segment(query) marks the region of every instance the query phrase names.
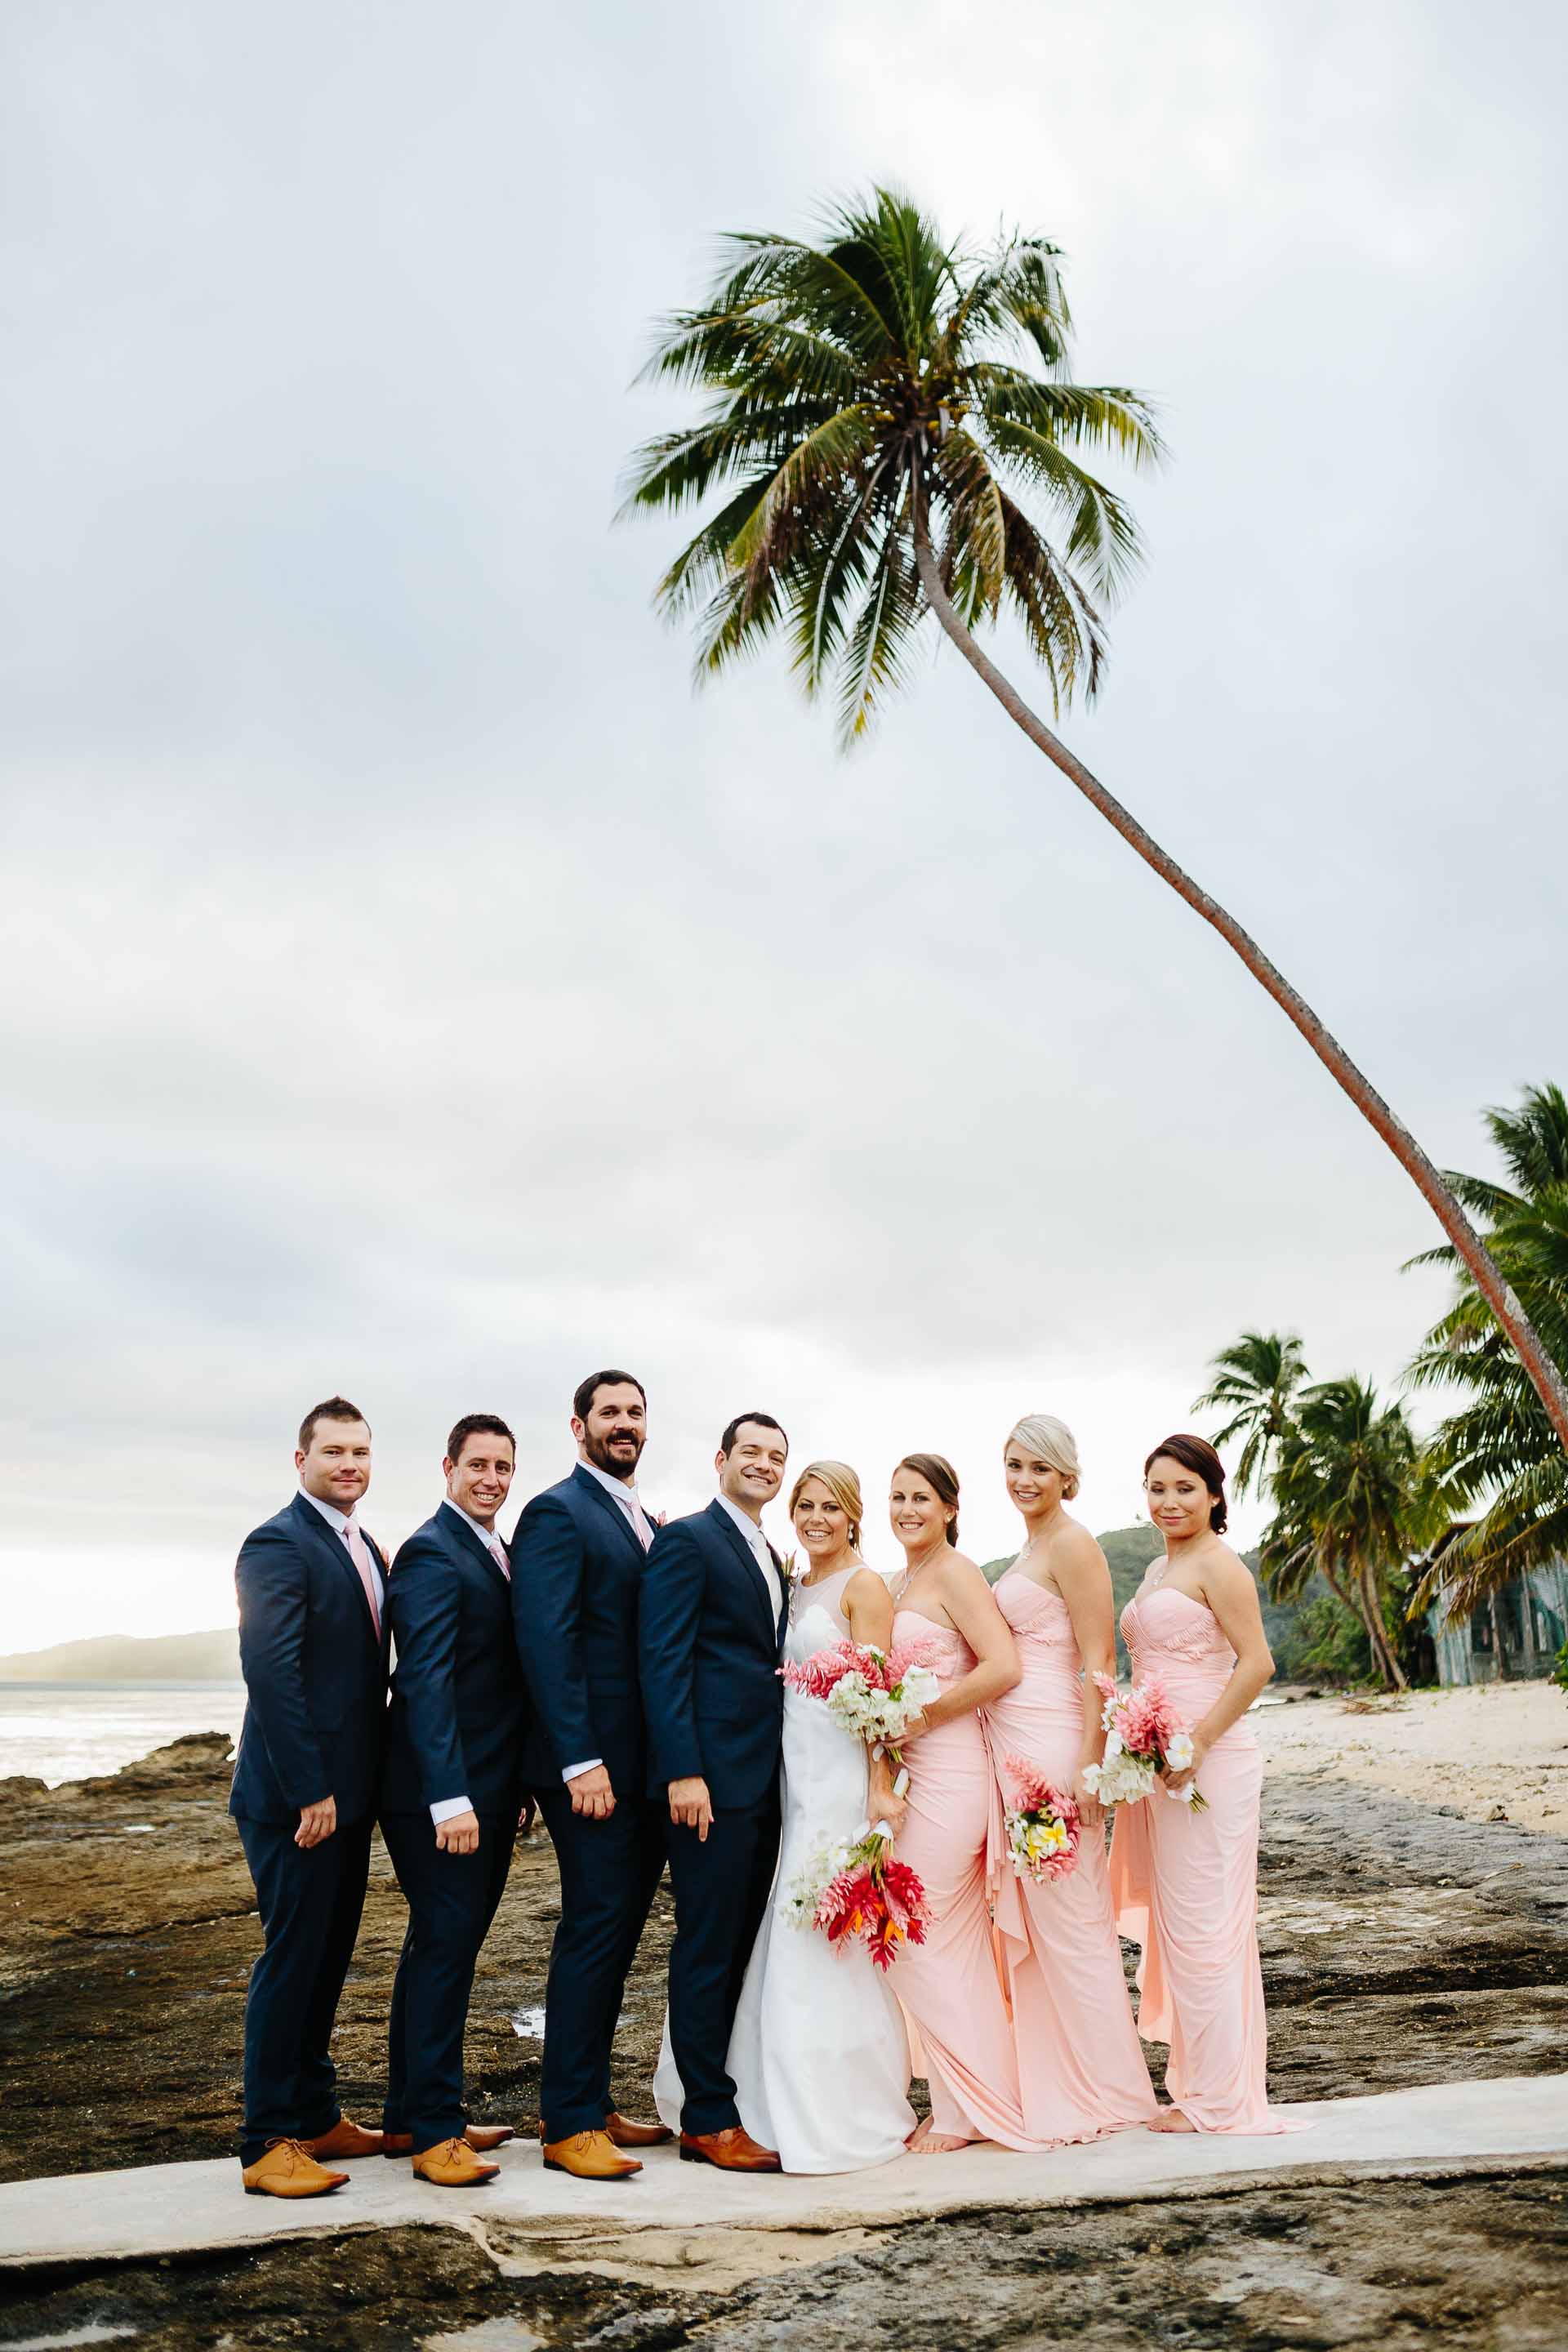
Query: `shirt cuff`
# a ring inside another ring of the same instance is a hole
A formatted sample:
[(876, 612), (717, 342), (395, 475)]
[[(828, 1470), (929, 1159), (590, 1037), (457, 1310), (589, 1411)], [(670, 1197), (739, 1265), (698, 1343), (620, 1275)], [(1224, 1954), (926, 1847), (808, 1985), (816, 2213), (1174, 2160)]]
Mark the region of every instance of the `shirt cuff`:
[(599, 1758), (593, 1758), (584, 1762), (576, 1763), (563, 1769), (562, 1777), (563, 1782), (567, 1782), (589, 1771), (602, 1767), (603, 1759)]
[(428, 1807), (433, 1824), (437, 1826), (460, 1813), (473, 1810), (468, 1796), (463, 1795), (434, 1802)]

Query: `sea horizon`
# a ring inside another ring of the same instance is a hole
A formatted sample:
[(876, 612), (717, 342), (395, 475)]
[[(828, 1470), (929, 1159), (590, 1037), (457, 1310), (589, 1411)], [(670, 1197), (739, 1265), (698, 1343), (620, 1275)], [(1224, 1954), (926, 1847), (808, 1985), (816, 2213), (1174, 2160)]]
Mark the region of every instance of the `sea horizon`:
[(15, 1776), (40, 1780), (49, 1786), (110, 1774), (184, 1736), (210, 1730), (236, 1739), (246, 1706), (241, 1680), (149, 1681), (142, 1683), (73, 1681), (0, 1681), (0, 1781)]

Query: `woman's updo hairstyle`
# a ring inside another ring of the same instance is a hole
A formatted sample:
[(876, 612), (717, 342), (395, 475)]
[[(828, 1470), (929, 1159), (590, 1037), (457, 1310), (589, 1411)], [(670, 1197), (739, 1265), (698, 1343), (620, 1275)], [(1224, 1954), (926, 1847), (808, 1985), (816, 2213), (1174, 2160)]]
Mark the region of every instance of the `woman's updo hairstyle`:
[(1063, 1500), (1069, 1501), (1076, 1497), (1080, 1485), (1080, 1465), (1074, 1434), (1064, 1422), (1049, 1414), (1030, 1414), (1018, 1421), (1010, 1433), (1005, 1447), (1005, 1453), (1017, 1444), (1026, 1449), (1032, 1457), (1045, 1462), (1063, 1477)]
[(858, 1554), (864, 1511), (861, 1491), (858, 1475), (850, 1465), (834, 1459), (825, 1458), (807, 1463), (796, 1476), (789, 1495), (788, 1514), (792, 1521), (805, 1485), (814, 1477), (826, 1486), (835, 1503), (845, 1511), (848, 1521), (848, 1540), (851, 1550)]
[(960, 1489), (956, 1473), (946, 1458), (931, 1454), (911, 1454), (901, 1458), (894, 1470), (907, 1469), (926, 1482), (943, 1507), (952, 1513), (946, 1525), (946, 1541), (956, 1549), (958, 1538), (958, 1510)]
[(1209, 1522), (1212, 1532), (1222, 1534), (1227, 1526), (1228, 1511), (1225, 1490), (1226, 1474), (1220, 1457), (1213, 1445), (1197, 1434), (1179, 1433), (1168, 1437), (1153, 1449), (1144, 1463), (1144, 1477), (1146, 1483), (1152, 1465), (1160, 1457), (1170, 1458), (1201, 1477), (1212, 1498)]

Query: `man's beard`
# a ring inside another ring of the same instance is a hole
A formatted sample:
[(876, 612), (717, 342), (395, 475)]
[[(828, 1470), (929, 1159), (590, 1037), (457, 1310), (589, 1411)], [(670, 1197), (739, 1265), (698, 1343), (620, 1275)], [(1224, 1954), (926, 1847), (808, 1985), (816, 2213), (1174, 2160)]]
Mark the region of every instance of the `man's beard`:
[(634, 1449), (629, 1463), (622, 1453), (611, 1452), (609, 1442), (590, 1432), (585, 1433), (584, 1444), (590, 1461), (607, 1475), (625, 1479), (634, 1475), (646, 1440), (636, 1431), (614, 1433), (618, 1437), (628, 1438)]

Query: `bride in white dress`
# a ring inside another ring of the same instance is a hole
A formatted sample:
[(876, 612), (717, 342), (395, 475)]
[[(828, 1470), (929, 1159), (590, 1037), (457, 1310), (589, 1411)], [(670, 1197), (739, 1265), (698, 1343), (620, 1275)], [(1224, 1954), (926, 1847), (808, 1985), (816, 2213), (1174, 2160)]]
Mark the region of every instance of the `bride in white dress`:
[[(755, 2141), (778, 2151), (784, 2173), (827, 2174), (874, 2167), (901, 2155), (917, 2119), (907, 2099), (910, 2057), (906, 2029), (890, 1984), (861, 1944), (840, 1949), (816, 1929), (796, 1925), (784, 1906), (789, 1887), (824, 1844), (861, 1834), (872, 1817), (897, 1828), (904, 1804), (893, 1796), (886, 1764), (870, 1762), (864, 1745), (841, 1728), (823, 1702), (785, 1687), (783, 1737), (783, 1820), (780, 1858), (772, 1895), (750, 1957), (726, 2060), (742, 2125)], [(792, 1583), (785, 1657), (797, 1664), (847, 1638), (884, 1650), (891, 1646), (892, 1601), (886, 1582), (858, 1557), (862, 1502), (856, 1473), (841, 1463), (818, 1460), (800, 1472), (790, 1496), (789, 1515), (810, 1567)], [(655, 2090), (658, 2110), (672, 2128), (679, 2127), (682, 2095), (666, 2026)]]

